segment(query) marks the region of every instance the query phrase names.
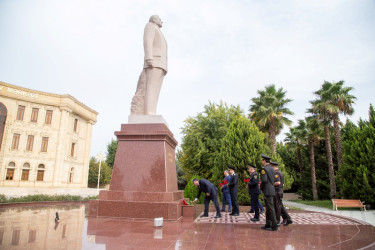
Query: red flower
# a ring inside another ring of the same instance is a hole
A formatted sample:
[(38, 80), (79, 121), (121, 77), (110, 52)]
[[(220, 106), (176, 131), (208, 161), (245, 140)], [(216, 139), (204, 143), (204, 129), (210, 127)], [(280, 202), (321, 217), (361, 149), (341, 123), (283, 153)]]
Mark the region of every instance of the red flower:
[(183, 201), (183, 205), (188, 205), (186, 201), (184, 199)]
[(219, 186), (222, 187), (223, 185), (223, 183), (219, 183)]
[(244, 179), (245, 184), (246, 183), (249, 183), (250, 179)]
[(225, 180), (223, 182), (224, 185), (228, 184), (228, 182), (229, 181)]

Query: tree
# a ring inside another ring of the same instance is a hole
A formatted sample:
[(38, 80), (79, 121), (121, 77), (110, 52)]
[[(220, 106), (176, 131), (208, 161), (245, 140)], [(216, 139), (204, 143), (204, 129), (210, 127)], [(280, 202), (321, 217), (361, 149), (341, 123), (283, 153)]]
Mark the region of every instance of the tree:
[(183, 179), (189, 180), (193, 174), (197, 174), (206, 179), (210, 179), (212, 173), (211, 168), (214, 167), (216, 157), (220, 150), (222, 137), (223, 139), (231, 122), (243, 115), (242, 112), (238, 106), (229, 106), (221, 102), (218, 104), (210, 103), (204, 106), (204, 111), (200, 113), (195, 117), (190, 117), (185, 120), (182, 130), (183, 137), (181, 147), (177, 154), (178, 161), (185, 174)]
[(268, 133), (272, 143), (272, 152), (276, 154), (276, 135), (279, 134), (284, 124), (289, 125), (292, 123), (285, 115), (293, 115), (292, 111), (285, 107), (288, 103), (292, 101), (291, 99), (285, 98), (286, 92), (281, 88), (277, 90), (274, 84), (268, 86), (267, 86), (266, 85), (265, 90), (258, 90), (259, 97), (256, 97), (251, 99), (253, 103), (249, 109), (250, 113), (249, 116), (250, 120), (254, 121), (261, 131)]
[(353, 107), (354, 101), (357, 98), (354, 96), (349, 94), (349, 92), (354, 89), (351, 87), (343, 87), (345, 81), (333, 82), (332, 83), (325, 81), (321, 89), (315, 92), (325, 103), (326, 110), (330, 115), (332, 117), (336, 147), (338, 169), (340, 169), (342, 165), (342, 149), (341, 140), (340, 125), (339, 114), (352, 115), (354, 111)]
[(310, 116), (305, 118), (305, 121), (307, 133), (306, 133), (309, 149), (309, 154), (311, 170), (312, 188), (313, 200), (318, 200), (319, 198), (318, 194), (316, 178), (315, 149), (315, 145), (319, 145), (320, 138), (319, 133), (320, 135), (320, 126), (316, 116), (312, 115)]
[(312, 105), (312, 109), (308, 112), (315, 114), (324, 127), (324, 131), (325, 143), (327, 158), (329, 174), (330, 188), (330, 198), (335, 198), (337, 193), (336, 188), (335, 174), (334, 171), (332, 151), (330, 135), (330, 114), (329, 112), (330, 104), (321, 98), (310, 102)]
[(113, 169), (115, 159), (116, 155), (116, 153), (118, 145), (118, 141), (113, 139), (112, 139), (110, 143), (107, 146), (107, 154), (106, 161), (108, 165), (109, 166)]
[(354, 199), (359, 199), (367, 204), (375, 205), (375, 111), (372, 105), (370, 105), (369, 114), (369, 120), (367, 121), (361, 119), (356, 127), (352, 122), (348, 121), (347, 122), (343, 129), (343, 166), (339, 171), (344, 178), (342, 178), (342, 183), (340, 183), (341, 191), (343, 198)]
[[(99, 162), (96, 161), (94, 157), (91, 157), (89, 164), (89, 170), (88, 183), (96, 183), (98, 182)], [(104, 161), (101, 162), (100, 177), (100, 183), (103, 184), (109, 184), (111, 179), (112, 173), (112, 168), (108, 166), (108, 164)]]
[(296, 150), (299, 167), (300, 173), (300, 178), (303, 178), (303, 171), (304, 169), (302, 160), (301, 149), (303, 145), (303, 141), (305, 140), (305, 125), (300, 123), (299, 121), (299, 125), (295, 127), (291, 127), (289, 133), (285, 133), (286, 137), (285, 137), (284, 141), (294, 146), (295, 146)]
[[(261, 153), (269, 154), (271, 150), (270, 149), (266, 142), (266, 135), (260, 131), (254, 122), (250, 121), (244, 117), (240, 117), (237, 119), (232, 121), (222, 142), (220, 152), (217, 157), (215, 162), (215, 166), (212, 170), (212, 181), (217, 184), (221, 182), (223, 178), (223, 171), (228, 168), (228, 165), (234, 166), (239, 179), (239, 184), (238, 203), (244, 205), (250, 203), (250, 198), (245, 187), (245, 182), (242, 180), (249, 178), (249, 174), (247, 170), (250, 163), (257, 167), (259, 173), (261, 169)], [(280, 169), (284, 175), (286, 189), (290, 188), (291, 184), (293, 180), (281, 161), (281, 157), (275, 154), (272, 160), (280, 162)]]

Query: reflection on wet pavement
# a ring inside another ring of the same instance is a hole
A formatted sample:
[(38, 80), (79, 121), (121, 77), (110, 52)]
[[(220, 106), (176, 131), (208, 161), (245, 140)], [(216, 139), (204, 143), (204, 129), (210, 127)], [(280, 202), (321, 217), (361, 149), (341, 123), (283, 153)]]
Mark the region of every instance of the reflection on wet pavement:
[[(0, 249), (327, 249), (356, 249), (360, 248), (375, 249), (375, 227), (353, 221), (342, 223), (347, 218), (329, 215), (334, 223), (317, 223), (318, 219), (312, 223), (306, 223), (305, 218), (328, 218), (326, 214), (322, 217), (322, 213), (316, 213), (316, 217), (311, 212), (295, 211), (296, 223), (288, 226), (281, 226), (278, 232), (263, 231), (258, 223), (212, 223), (195, 221), (191, 219), (182, 219), (178, 221), (164, 221), (163, 228), (155, 228), (152, 220), (139, 220), (85, 217), (86, 204), (66, 204), (60, 205), (0, 208)], [(60, 219), (55, 221), (57, 211)]]

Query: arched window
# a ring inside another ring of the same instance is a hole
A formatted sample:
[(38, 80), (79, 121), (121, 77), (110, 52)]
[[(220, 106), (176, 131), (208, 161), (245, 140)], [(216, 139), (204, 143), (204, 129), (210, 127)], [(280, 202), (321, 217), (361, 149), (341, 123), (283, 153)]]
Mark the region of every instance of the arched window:
[(24, 181), (28, 181), (29, 179), (30, 165), (29, 163), (25, 163), (23, 164), (22, 173), (21, 180)]
[(74, 170), (73, 166), (70, 170), (69, 175), (69, 183), (73, 183)]
[(7, 169), (6, 180), (13, 180), (14, 178), (15, 167), (15, 163), (14, 162), (10, 162), (8, 165)]
[(39, 164), (37, 171), (37, 181), (43, 181), (44, 177), (45, 168), (44, 164)]
[(4, 131), (7, 115), (7, 110), (4, 104), (0, 102), (0, 152), (1, 150), (2, 143)]

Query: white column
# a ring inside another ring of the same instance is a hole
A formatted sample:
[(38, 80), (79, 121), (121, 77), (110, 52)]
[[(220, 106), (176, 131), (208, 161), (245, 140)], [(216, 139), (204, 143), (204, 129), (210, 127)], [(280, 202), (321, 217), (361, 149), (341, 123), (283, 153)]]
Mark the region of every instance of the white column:
[(56, 152), (55, 163), (53, 177), (53, 185), (54, 187), (59, 186), (61, 186), (61, 178), (63, 167), (64, 159), (66, 156), (66, 152), (64, 151), (64, 147), (66, 144), (67, 134), (69, 122), (69, 115), (72, 111), (72, 110), (66, 107), (61, 107), (61, 113), (60, 122)]
[(83, 161), (82, 172), (81, 177), (82, 175), (81, 183), (81, 187), (87, 187), (89, 167), (90, 156), (92, 137), (92, 129), (95, 122), (91, 120), (90, 119), (87, 123), (86, 135), (85, 142), (84, 156)]

